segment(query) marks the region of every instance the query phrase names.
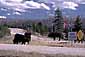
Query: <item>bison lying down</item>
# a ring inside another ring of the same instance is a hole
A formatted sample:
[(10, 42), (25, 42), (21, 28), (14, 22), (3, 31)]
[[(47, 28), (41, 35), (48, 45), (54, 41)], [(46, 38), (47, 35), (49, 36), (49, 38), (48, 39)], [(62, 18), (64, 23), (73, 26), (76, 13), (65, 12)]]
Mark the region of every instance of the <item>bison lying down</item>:
[(25, 44), (27, 41), (28, 45), (30, 40), (31, 42), (31, 33), (27, 33), (27, 32), (23, 35), (19, 34), (15, 34), (13, 41), (14, 44), (16, 44), (20, 43)]

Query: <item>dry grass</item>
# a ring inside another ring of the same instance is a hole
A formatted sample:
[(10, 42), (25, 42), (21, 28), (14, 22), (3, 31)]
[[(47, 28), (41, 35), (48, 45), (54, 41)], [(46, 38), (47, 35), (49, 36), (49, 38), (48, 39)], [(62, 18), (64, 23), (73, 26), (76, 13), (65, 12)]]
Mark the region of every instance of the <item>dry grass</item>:
[(13, 42), (12, 43), (13, 37), (14, 36), (6, 36), (2, 38), (0, 38), (0, 45), (1, 43), (6, 44), (12, 44)]
[(30, 45), (36, 45), (47, 46), (59, 47), (63, 47), (65, 45), (61, 44), (57, 44), (56, 42), (52, 42), (44, 41), (32, 41), (31, 40)]
[[(56, 46), (61, 47), (64, 45), (62, 44), (58, 44), (55, 42), (51, 42), (39, 40), (32, 40), (30, 43), (30, 45), (35, 45), (48, 46), (55, 46), (58, 47)], [(13, 34), (12, 36), (6, 36), (2, 38), (0, 38), (0, 44), (13, 44), (13, 40), (12, 42), (13, 38)]]
[[(85, 45), (79, 44), (75, 44), (71, 43), (73, 44), (69, 43), (61, 43), (54, 41), (56, 42), (51, 41), (53, 42), (39, 40), (32, 40), (30, 43), (30, 45), (35, 45), (46, 46), (59, 47), (74, 47), (81, 48), (85, 48)], [(12, 42), (13, 38), (13, 34), (12, 36), (6, 36), (2, 38), (0, 38), (0, 45), (1, 43), (4, 44), (13, 44), (13, 40)]]

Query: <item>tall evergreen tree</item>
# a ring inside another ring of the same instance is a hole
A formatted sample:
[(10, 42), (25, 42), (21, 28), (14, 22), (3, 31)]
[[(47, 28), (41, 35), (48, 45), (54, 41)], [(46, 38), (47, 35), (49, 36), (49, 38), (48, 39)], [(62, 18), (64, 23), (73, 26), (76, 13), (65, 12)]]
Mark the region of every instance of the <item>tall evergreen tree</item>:
[(33, 22), (32, 27), (33, 32), (36, 32), (36, 24), (34, 23)]
[(57, 32), (62, 33), (64, 29), (64, 22), (61, 10), (58, 8), (59, 9), (55, 10), (55, 19), (53, 23), (54, 23), (54, 25), (55, 29), (54, 27), (55, 32)]
[[(55, 20), (53, 22), (54, 26), (53, 24), (53, 32), (56, 32), (61, 34), (61, 38), (64, 36), (62, 34), (64, 30), (64, 22), (61, 10), (59, 8), (55, 10)], [(59, 39), (60, 41), (60, 38)]]
[(42, 33), (42, 28), (43, 24), (40, 22), (38, 22), (36, 28), (36, 32), (40, 33), (42, 36), (43, 31)]
[(82, 30), (82, 24), (80, 16), (77, 16), (77, 17), (74, 23), (74, 31), (79, 32), (77, 31)]

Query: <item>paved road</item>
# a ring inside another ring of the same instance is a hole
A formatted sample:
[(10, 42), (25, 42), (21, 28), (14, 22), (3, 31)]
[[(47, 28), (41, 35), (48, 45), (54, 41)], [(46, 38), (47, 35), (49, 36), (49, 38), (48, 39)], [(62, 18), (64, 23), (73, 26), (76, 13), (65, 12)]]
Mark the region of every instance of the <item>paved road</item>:
[(60, 47), (55, 47), (41, 46), (37, 46), (27, 45), (23, 45), (17, 44), (19, 45), (11, 44), (0, 44), (0, 50), (13, 50), (18, 51), (31, 52), (37, 52), (45, 54), (59, 54), (72, 55), (80, 55), (85, 56), (85, 48), (74, 48)]

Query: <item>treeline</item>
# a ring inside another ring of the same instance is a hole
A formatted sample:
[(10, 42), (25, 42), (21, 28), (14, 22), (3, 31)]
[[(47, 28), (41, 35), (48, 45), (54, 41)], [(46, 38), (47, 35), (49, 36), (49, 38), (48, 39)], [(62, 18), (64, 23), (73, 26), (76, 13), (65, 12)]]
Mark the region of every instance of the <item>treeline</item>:
[[(5, 24), (7, 27), (9, 27), (9, 28), (20, 28), (21, 29), (29, 30), (32, 31), (32, 33), (36, 34), (35, 33), (38, 33), (42, 35), (44, 35), (47, 34), (48, 31), (48, 26), (41, 21), (37, 21), (37, 20), (16, 20), (16, 21), (12, 21), (12, 22), (11, 21)], [(17, 22), (16, 22), (17, 21)]]
[(43, 35), (47, 34), (48, 30), (48, 28), (45, 24), (44, 26), (41, 22), (39, 22), (35, 24), (32, 24), (32, 28), (33, 32), (37, 32), (41, 34), (39, 35)]

